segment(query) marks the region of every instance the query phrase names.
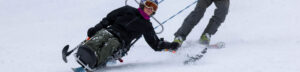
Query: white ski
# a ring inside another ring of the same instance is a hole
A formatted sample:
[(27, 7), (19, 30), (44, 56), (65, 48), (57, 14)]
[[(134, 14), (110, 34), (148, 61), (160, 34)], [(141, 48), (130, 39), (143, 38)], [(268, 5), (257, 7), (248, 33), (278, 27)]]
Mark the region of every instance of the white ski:
[(191, 56), (187, 55), (188, 59), (184, 61), (185, 66), (187, 64), (189, 64), (195, 62), (199, 60), (206, 54), (207, 50), (213, 48), (217, 49), (224, 48), (225, 47), (225, 43), (223, 42), (219, 42), (215, 44), (211, 44), (205, 47), (200, 53), (193, 56)]

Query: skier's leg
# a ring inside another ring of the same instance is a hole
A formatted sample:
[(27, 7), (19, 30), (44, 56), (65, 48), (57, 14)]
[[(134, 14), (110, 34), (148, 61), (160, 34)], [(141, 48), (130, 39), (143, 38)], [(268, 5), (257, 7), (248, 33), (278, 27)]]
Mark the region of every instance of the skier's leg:
[(202, 35), (205, 35), (203, 34), (208, 33), (210, 35), (214, 35), (217, 31), (219, 27), (221, 24), (222, 23), (223, 23), (225, 19), (227, 14), (228, 14), (229, 4), (229, 0), (217, 0), (213, 1), (217, 8), (215, 9), (214, 14), (210, 20), (209, 23), (204, 31)]
[(99, 53), (97, 54), (99, 55), (98, 58), (98, 65), (102, 65), (106, 64), (107, 61), (109, 56), (112, 56), (114, 51), (115, 51), (120, 47), (120, 43), (117, 38), (113, 37), (111, 38), (108, 39), (108, 40), (101, 49)]
[(223, 23), (228, 12), (229, 6), (229, 0), (215, 0), (214, 2), (217, 8), (215, 10), (214, 14), (210, 20), (209, 23), (202, 34), (200, 38), (200, 43), (204, 45), (208, 45), (210, 42), (211, 35), (214, 35), (217, 31), (219, 27), (221, 24), (222, 23)]
[(87, 41), (84, 45), (88, 46), (88, 47), (93, 49), (93, 51), (99, 51), (100, 49), (103, 45), (109, 38), (113, 36), (111, 33), (104, 29), (103, 29), (99, 31), (94, 35), (94, 36), (90, 38), (91, 39)]
[(187, 35), (189, 34), (196, 24), (198, 24), (198, 23), (203, 16), (206, 10), (206, 8), (212, 4), (212, 0), (198, 0), (197, 4), (194, 10), (195, 11), (193, 11), (187, 16), (182, 25), (177, 31), (174, 35), (175, 35), (175, 37), (181, 36), (183, 40), (185, 40)]
[(111, 33), (104, 29), (101, 30), (95, 34), (96, 35), (92, 37), (90, 41), (85, 44), (92, 47), (90, 48), (93, 48), (94, 51), (96, 51), (97, 57), (97, 65), (100, 66), (104, 66), (106, 61), (109, 56), (112, 56), (113, 52), (120, 46), (120, 43), (117, 38), (112, 35)]
[(105, 30), (102, 30), (98, 31), (93, 37), (92, 36), (90, 40), (86, 40), (84, 44), (83, 42), (82, 45), (80, 45), (77, 51), (76, 56), (78, 58), (77, 62), (83, 66), (88, 66), (93, 69), (94, 68), (96, 67), (98, 58), (96, 53), (98, 53), (96, 52), (101, 49), (99, 48), (104, 44), (102, 43), (106, 42), (109, 37), (109, 35), (108, 37), (109, 33), (106, 33)]
[[(103, 29), (99, 31), (98, 31), (91, 39), (87, 41), (83, 44), (82, 44), (78, 50), (77, 54), (77, 58), (78, 56), (82, 57), (79, 59), (82, 60), (83, 63), (85, 63), (85, 65), (89, 65), (89, 67), (94, 68), (95, 68), (102, 64), (103, 62), (107, 57), (106, 55), (107, 55), (111, 56), (113, 51), (114, 50), (118, 47), (120, 43), (119, 43), (117, 38), (114, 37), (111, 33), (104, 29)], [(109, 49), (110, 48), (112, 49)]]

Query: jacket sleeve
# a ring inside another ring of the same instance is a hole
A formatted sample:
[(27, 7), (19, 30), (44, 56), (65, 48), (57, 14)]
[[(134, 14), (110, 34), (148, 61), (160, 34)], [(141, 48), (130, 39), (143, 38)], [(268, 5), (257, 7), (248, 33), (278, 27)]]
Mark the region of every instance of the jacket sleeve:
[(161, 47), (160, 49), (160, 44), (163, 43), (163, 40), (160, 40), (157, 36), (154, 30), (151, 31), (143, 34), (143, 35), (146, 41), (150, 47), (156, 51), (161, 51), (162, 49)]
[(122, 14), (126, 14), (124, 12), (127, 8), (127, 6), (126, 6), (119, 8), (115, 10), (114, 10), (111, 12), (96, 25), (97, 26), (91, 27), (94, 28), (95, 31), (98, 31), (102, 29), (103, 28), (105, 28), (114, 23), (117, 18), (118, 17), (122, 15)]

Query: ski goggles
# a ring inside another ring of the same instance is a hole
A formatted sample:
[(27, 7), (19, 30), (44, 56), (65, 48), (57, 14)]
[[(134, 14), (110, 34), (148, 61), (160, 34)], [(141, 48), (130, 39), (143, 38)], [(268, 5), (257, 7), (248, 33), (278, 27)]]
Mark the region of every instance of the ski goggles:
[(154, 13), (157, 9), (157, 4), (155, 4), (155, 3), (148, 0), (144, 2), (145, 7), (147, 8), (151, 8)]

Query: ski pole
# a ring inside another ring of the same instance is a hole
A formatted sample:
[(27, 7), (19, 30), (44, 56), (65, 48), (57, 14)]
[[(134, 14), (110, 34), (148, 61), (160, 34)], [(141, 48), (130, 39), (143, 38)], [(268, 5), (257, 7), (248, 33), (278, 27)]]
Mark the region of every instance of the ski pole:
[(87, 39), (82, 42), (73, 49), (70, 51), (68, 51), (69, 47), (69, 45), (67, 45), (63, 48), (62, 53), (62, 57), (65, 63), (67, 63), (67, 57), (72, 53), (74, 53), (72, 52), (79, 48), (79, 46), (85, 43), (89, 40), (90, 40), (90, 37), (87, 38)]

